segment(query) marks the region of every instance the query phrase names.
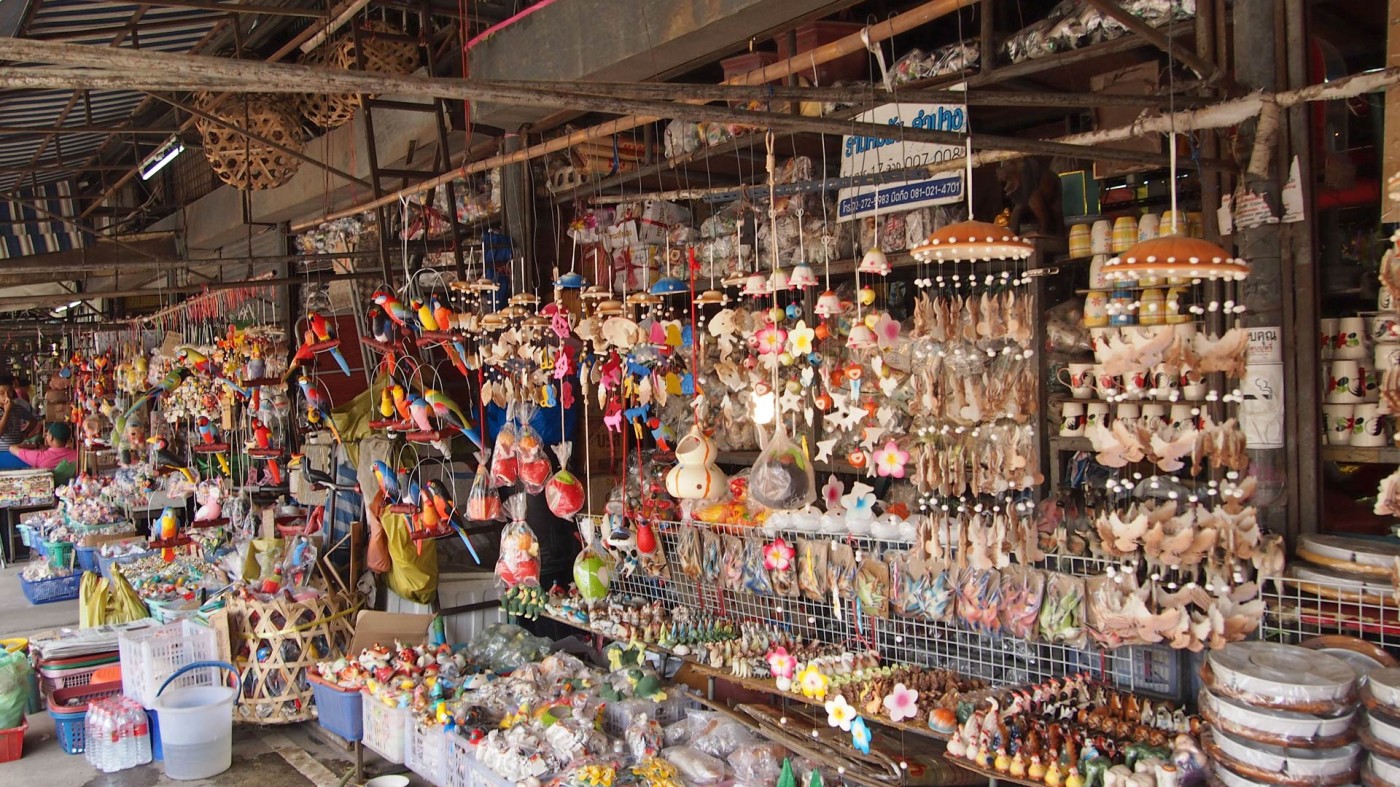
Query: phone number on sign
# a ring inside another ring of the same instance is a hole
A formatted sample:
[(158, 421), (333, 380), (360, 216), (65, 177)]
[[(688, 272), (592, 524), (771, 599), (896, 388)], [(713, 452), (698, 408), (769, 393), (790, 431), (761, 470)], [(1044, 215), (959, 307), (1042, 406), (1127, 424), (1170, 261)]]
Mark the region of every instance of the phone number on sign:
[[(878, 192), (879, 208), (895, 207), (915, 202), (936, 199), (955, 199), (962, 195), (962, 182), (959, 177), (950, 178), (889, 187), (881, 187)], [(872, 191), (847, 198), (840, 202), (839, 212), (842, 216), (871, 210), (875, 208), (876, 193)]]

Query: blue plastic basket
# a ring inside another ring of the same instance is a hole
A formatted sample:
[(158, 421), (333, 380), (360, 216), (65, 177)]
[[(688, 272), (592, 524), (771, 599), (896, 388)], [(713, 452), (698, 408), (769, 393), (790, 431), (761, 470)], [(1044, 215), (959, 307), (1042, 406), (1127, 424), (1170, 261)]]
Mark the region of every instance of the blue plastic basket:
[(311, 685), (319, 722), (322, 727), (347, 741), (356, 742), (363, 739), (363, 712), (362, 708), (363, 696), (360, 691), (341, 689), (326, 683), (308, 672), (308, 681)]
[(20, 535), (22, 544), (27, 547), (33, 548), (35, 537), (33, 528), (24, 524), (20, 524), (16, 526)]
[(77, 546), (75, 547), (77, 567), (83, 571), (88, 571), (97, 572), (99, 569), (97, 562), (99, 547), (89, 547)]
[(152, 757), (154, 761), (163, 761), (163, 753), (159, 728), (157, 712), (153, 709), (145, 710), (149, 720), (149, 727), (151, 735)]
[(24, 594), (30, 603), (34, 605), (79, 599), (82, 572), (75, 572), (70, 575), (35, 581), (26, 580), (21, 576), (21, 586)]
[[(102, 683), (57, 690), (49, 699), (49, 714), (54, 720), (57, 739), (64, 752), (71, 755), (82, 754), (85, 750), (85, 724), (88, 706), (92, 701), (121, 693), (121, 682)], [(70, 710), (64, 710), (66, 702), (72, 700), (81, 701), (81, 706), (74, 707)]]

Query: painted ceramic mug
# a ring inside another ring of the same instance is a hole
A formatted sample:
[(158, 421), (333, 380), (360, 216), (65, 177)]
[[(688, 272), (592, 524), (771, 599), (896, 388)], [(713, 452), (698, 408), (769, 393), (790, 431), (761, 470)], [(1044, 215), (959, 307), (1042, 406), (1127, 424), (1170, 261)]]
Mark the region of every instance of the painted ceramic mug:
[(1095, 402), (1087, 404), (1086, 411), (1086, 429), (1091, 429), (1099, 426), (1108, 427), (1109, 405), (1103, 402)]
[(1334, 357), (1339, 320), (1335, 318), (1325, 318), (1320, 321), (1320, 338), (1319, 336), (1321, 358), (1326, 360)]
[(1339, 319), (1337, 333), (1334, 346), (1334, 358), (1353, 360), (1360, 360), (1368, 357), (1366, 342), (1366, 330), (1365, 319), (1361, 317), (1347, 317)]
[(1177, 434), (1198, 429), (1199, 425), (1195, 406), (1188, 404), (1173, 404), (1170, 410), (1169, 417), (1172, 428)]
[(1180, 396), (1181, 379), (1182, 375), (1181, 370), (1164, 362), (1153, 368), (1150, 394), (1152, 398), (1158, 401), (1176, 401)]
[(1117, 420), (1123, 422), (1125, 427), (1133, 428), (1137, 426), (1141, 417), (1141, 407), (1137, 404), (1128, 403), (1119, 405), (1116, 412), (1116, 416)]
[(1381, 405), (1377, 403), (1368, 403), (1356, 406), (1353, 412), (1351, 436), (1351, 445), (1365, 447), (1379, 447), (1387, 444), (1385, 417), (1381, 410)]
[(1359, 404), (1365, 401), (1366, 381), (1364, 370), (1358, 362), (1353, 360), (1336, 360), (1330, 364), (1325, 395), (1326, 402), (1334, 404)]
[(1350, 404), (1325, 404), (1323, 408), (1323, 436), (1326, 443), (1330, 445), (1350, 445), (1351, 441), (1355, 406)]
[(1069, 389), (1073, 398), (1078, 399), (1086, 399), (1091, 398), (1094, 391), (1095, 375), (1095, 365), (1091, 363), (1071, 363), (1060, 369), (1057, 373), (1058, 380)]
[(1085, 427), (1085, 404), (1076, 402), (1066, 402), (1061, 407), (1062, 419), (1060, 430), (1060, 436), (1083, 436)]

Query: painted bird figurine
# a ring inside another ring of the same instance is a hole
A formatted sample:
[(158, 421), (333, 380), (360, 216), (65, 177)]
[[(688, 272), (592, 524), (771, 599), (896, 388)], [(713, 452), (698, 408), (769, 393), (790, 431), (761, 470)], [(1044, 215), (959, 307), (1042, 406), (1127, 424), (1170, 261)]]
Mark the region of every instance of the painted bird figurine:
[(178, 388), (193, 372), (189, 369), (181, 366), (173, 368), (167, 372), (160, 382), (143, 392), (123, 414), (123, 420), (127, 421), (144, 405), (149, 401), (155, 402), (163, 395)]
[(466, 525), (457, 511), (453, 500), (449, 492), (443, 483), (436, 479), (430, 479), (427, 483), (427, 492), (441, 519), (446, 522), (455, 530), (476, 563), (480, 566), (481, 560), (470, 539), (466, 532)]
[[(218, 434), (213, 424), (207, 416), (200, 416), (196, 423), (202, 444), (206, 446), (211, 446), (219, 443)], [(229, 475), (231, 471), (227, 457), (221, 452), (215, 455), (224, 474)]]
[[(272, 431), (261, 419), (253, 418), (251, 422), (253, 435), (254, 447), (263, 450), (270, 450), (274, 447), (272, 443)], [(276, 457), (267, 457), (267, 467), (274, 485), (279, 487), (282, 483), (282, 478), (279, 463)]]
[[(337, 332), (334, 325), (318, 312), (313, 311), (308, 313), (308, 321), (311, 329), (317, 340), (318, 344), (323, 344), (337, 339)], [(346, 376), (351, 376), (351, 371), (347, 361), (337, 346), (329, 347), (330, 353)]]
[(433, 412), (438, 419), (458, 429), (479, 448), (483, 447), (480, 435), (455, 402), (443, 393), (433, 389), (426, 389), (422, 398), (432, 407)]
[(380, 289), (373, 296), (374, 303), (380, 306), (388, 317), (397, 325), (410, 333), (415, 334), (420, 330), (417, 321), (417, 316), (413, 313), (389, 291)]
[(397, 384), (391, 386), (390, 391), (395, 410), (401, 422), (405, 424), (411, 424), (413, 419), (408, 398), (405, 389), (401, 386)]
[(313, 386), (310, 379), (303, 374), (298, 380), (298, 384), (305, 398), (308, 412), (308, 419), (314, 423), (324, 424), (331, 432), (336, 442), (341, 442), (341, 438), (331, 413), (331, 405), (328, 398), (320, 389)]
[(387, 504), (392, 505), (398, 504), (403, 499), (397, 477), (389, 466), (383, 460), (375, 460), (372, 464), (372, 470)]
[[(431, 312), (434, 320), (441, 331), (452, 331), (456, 323), (456, 314), (436, 292), (430, 296)], [(449, 360), (460, 373), (467, 377), (468, 372), (465, 360), (467, 356), (465, 345), (460, 339), (455, 339), (442, 345), (448, 356)]]
[(409, 303), (413, 311), (417, 316), (419, 325), (421, 326), (424, 332), (436, 332), (441, 330), (441, 326), (439, 326), (430, 307), (417, 300), (413, 300)]
[[(168, 507), (163, 510), (158, 522), (158, 540), (167, 541), (174, 539), (178, 534), (178, 520), (173, 508)], [(176, 555), (174, 547), (167, 547), (162, 549), (162, 561), (169, 563), (175, 560)]]

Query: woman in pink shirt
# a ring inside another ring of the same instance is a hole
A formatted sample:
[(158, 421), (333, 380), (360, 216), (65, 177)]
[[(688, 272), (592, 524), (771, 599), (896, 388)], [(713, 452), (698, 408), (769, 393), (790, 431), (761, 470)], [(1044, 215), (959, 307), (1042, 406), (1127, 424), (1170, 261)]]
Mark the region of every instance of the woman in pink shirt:
[(9, 452), (31, 468), (52, 470), (64, 461), (77, 462), (79, 454), (69, 445), (72, 435), (71, 426), (62, 422), (49, 423), (44, 434), (44, 448), (27, 448), (16, 445), (10, 447)]

